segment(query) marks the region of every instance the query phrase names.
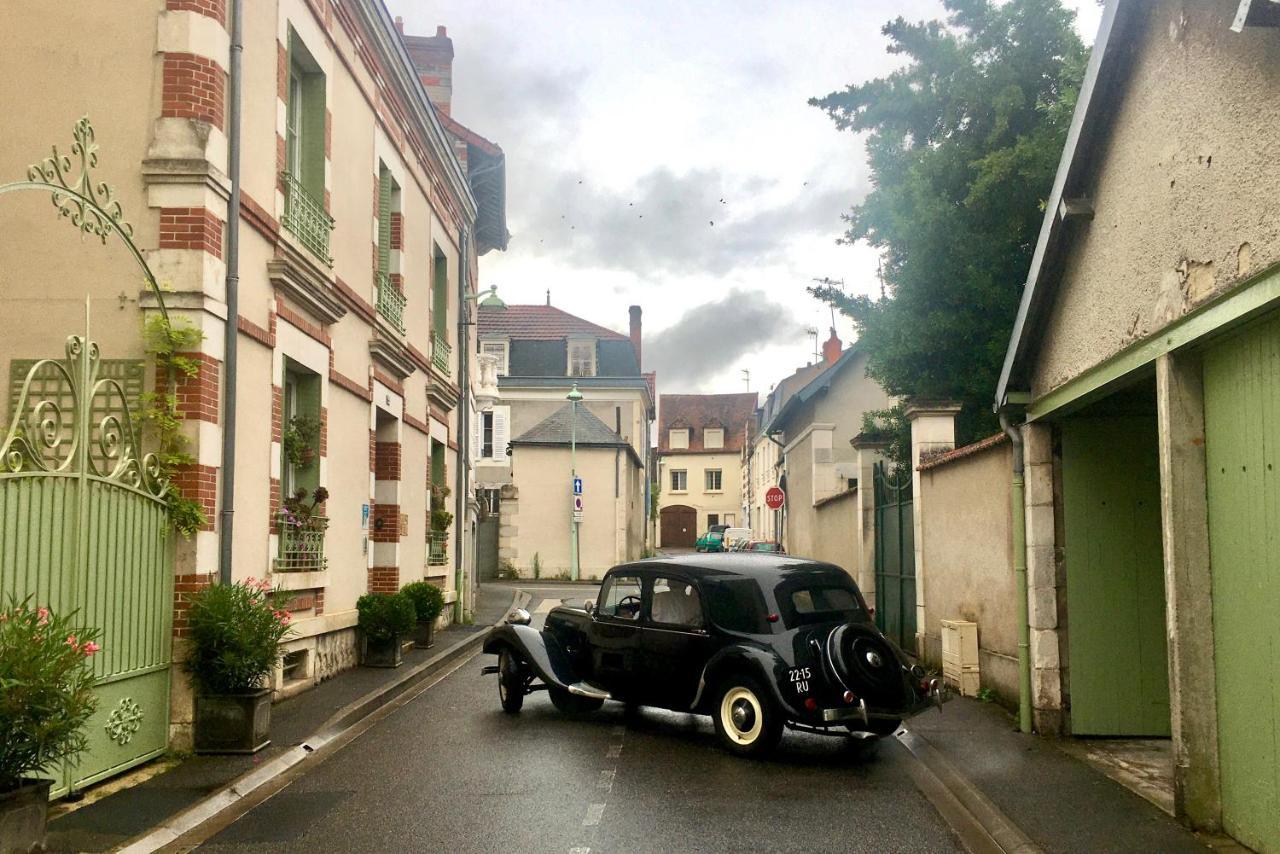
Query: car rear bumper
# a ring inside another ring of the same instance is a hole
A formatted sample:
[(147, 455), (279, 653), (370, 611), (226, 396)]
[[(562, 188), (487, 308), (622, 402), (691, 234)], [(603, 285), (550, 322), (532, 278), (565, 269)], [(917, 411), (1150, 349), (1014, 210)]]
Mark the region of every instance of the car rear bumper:
[(930, 679), (929, 687), (925, 695), (909, 707), (898, 710), (869, 708), (864, 700), (859, 700), (856, 706), (822, 709), (820, 714), (823, 724), (839, 724), (860, 723), (868, 726), (871, 720), (890, 720), (907, 718), (932, 708), (941, 708), (942, 704), (953, 698), (940, 678)]

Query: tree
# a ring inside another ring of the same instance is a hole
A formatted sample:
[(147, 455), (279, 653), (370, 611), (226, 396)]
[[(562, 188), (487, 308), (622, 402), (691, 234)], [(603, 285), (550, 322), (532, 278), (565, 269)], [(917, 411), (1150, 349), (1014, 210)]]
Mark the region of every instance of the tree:
[(965, 443), (997, 428), (990, 404), (1078, 92), (1087, 54), (1073, 28), (1074, 12), (1062, 8), (1060, 0), (944, 0), (948, 21), (909, 23), (900, 17), (882, 27), (890, 52), (910, 58), (908, 64), (892, 74), (809, 101), (829, 114), (839, 129), (864, 134), (873, 190), (844, 217), (849, 226), (841, 242), (865, 240), (882, 252), (883, 288), (879, 297), (849, 296), (831, 282), (819, 281), (809, 292), (850, 316), (869, 355), (868, 373), (894, 395), (957, 399), (964, 404), (956, 438)]

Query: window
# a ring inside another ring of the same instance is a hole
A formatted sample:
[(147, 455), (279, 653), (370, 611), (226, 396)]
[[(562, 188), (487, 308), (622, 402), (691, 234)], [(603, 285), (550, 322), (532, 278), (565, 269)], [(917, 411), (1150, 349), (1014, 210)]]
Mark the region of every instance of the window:
[(494, 445), (493, 440), (494, 428), (494, 414), (492, 411), (482, 412), (482, 425), (481, 454), (482, 458), (489, 459), (494, 456)]
[(687, 470), (671, 470), (671, 492), (683, 492), (687, 491)]
[(720, 449), (724, 447), (724, 432), (723, 428), (709, 428), (704, 431), (703, 447), (706, 449)]
[(707, 520), (708, 528), (714, 527), (720, 525), (720, 516), (716, 513), (708, 513)]
[(282, 399), (283, 432), (282, 439), (282, 490), (284, 495), (291, 495), (300, 489), (312, 490), (319, 485), (319, 468), (317, 464), (320, 427), (320, 390), (319, 377), (291, 360), (286, 360)]
[(727, 631), (752, 634), (769, 634), (772, 630), (767, 620), (767, 607), (758, 584), (754, 579), (729, 578), (703, 581), (703, 586), (707, 594), (710, 617), (713, 623)]
[(595, 340), (570, 340), (568, 344), (569, 362), (569, 376), (576, 377), (590, 377), (596, 375)]
[(485, 341), (481, 343), (481, 354), (493, 356), (497, 359), (496, 366), (496, 372), (497, 376), (504, 376), (508, 375), (508, 362), (509, 344), (505, 341)]
[(722, 470), (718, 469), (709, 469), (704, 472), (705, 478), (705, 491), (710, 492), (717, 492), (722, 491)]
[(669, 431), (669, 447), (673, 449), (687, 449), (689, 446), (689, 429), (673, 429)]
[(606, 582), (597, 611), (600, 616), (631, 620), (638, 620), (641, 604), (641, 583), (639, 577), (629, 576), (613, 576)]
[(696, 588), (686, 581), (659, 577), (654, 581), (650, 612), (652, 622), (691, 628), (701, 628), (704, 624), (700, 597)]
[(723, 523), (731, 527), (733, 527), (735, 520), (735, 514), (731, 513), (723, 514)]
[(476, 449), (477, 461), (488, 464), (506, 464), (510, 461), (507, 455), (509, 440), (510, 406), (494, 406), (490, 410), (477, 413), (476, 419), (473, 423), (472, 441)]
[(295, 33), (290, 29), (288, 49), (285, 118), (285, 165), (280, 178), (285, 194), (285, 206), (282, 224), (307, 249), (328, 266), (332, 266), (329, 245), (333, 221), (324, 207), (326, 162), (325, 147), (326, 106), (325, 77), (319, 65)]
[(857, 594), (851, 583), (816, 583), (804, 581), (798, 584), (794, 582), (784, 582), (775, 589), (775, 594), (785, 625), (790, 628), (806, 623), (813, 623), (837, 620), (864, 622), (870, 618), (863, 610)]

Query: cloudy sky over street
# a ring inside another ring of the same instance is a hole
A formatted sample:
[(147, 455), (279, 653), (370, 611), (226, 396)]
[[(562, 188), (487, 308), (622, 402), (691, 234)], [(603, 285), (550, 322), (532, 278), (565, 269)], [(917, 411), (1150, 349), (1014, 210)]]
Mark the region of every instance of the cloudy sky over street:
[[(392, 13), (404, 17), (406, 33), (428, 35), (444, 23), (455, 45), (453, 115), (506, 150), (510, 248), (481, 259), (482, 286), (495, 285), (508, 303), (543, 303), (549, 288), (553, 305), (624, 332), (630, 303), (644, 307), (646, 370), (657, 369), (660, 392), (737, 392), (745, 388), (741, 370), (750, 370), (752, 390), (763, 391), (814, 356), (809, 326), (826, 338), (832, 315), (804, 291), (814, 277), (842, 278), (850, 292), (876, 291), (876, 254), (867, 246), (838, 245), (843, 213), (869, 189), (861, 142), (807, 103), (807, 99), (886, 73), (900, 60), (886, 53), (880, 25), (899, 14), (911, 19), (940, 17), (942, 4), (933, 0), (846, 0), (839, 2), (560, 0), (387, 0)], [(1080, 14), (1077, 27), (1090, 44), (1101, 13), (1094, 0), (1067, 0)], [(852, 329), (837, 317), (838, 334), (848, 342)]]

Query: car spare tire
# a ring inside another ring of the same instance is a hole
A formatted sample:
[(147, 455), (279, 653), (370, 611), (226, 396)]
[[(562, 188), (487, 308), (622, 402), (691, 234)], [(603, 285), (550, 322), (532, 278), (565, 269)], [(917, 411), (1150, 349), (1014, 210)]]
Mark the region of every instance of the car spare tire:
[(825, 646), (833, 668), (846, 687), (874, 708), (898, 708), (907, 704), (909, 687), (897, 655), (886, 640), (870, 627), (852, 623), (839, 626), (832, 630)]

